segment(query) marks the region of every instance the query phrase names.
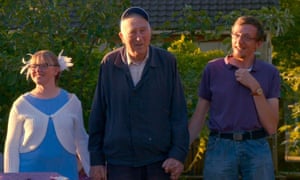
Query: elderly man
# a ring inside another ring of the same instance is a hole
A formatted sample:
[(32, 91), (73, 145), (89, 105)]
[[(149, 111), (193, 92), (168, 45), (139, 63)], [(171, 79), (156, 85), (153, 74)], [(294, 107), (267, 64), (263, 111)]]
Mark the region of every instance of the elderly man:
[(186, 157), (188, 150), (189, 139), (186, 104), (182, 87), (177, 69), (176, 61), (175, 57), (168, 52), (150, 45), (151, 35), (151, 31), (148, 14), (144, 9), (137, 7), (131, 7), (123, 12), (120, 23), (120, 31), (119, 36), (122, 41), (124, 46), (109, 53), (103, 58), (100, 69), (98, 80), (91, 111), (89, 123), (89, 147), (91, 162), (91, 170), (90, 175), (93, 179), (128, 180), (136, 180), (153, 179), (157, 180), (172, 179), (178, 179), (183, 169), (183, 163)]

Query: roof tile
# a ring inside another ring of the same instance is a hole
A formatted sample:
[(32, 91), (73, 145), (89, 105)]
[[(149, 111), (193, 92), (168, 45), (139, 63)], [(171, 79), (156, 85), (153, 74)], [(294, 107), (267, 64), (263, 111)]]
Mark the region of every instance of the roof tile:
[(206, 10), (209, 16), (215, 16), (219, 12), (228, 13), (235, 10), (244, 9), (248, 9), (252, 10), (259, 9), (263, 7), (270, 7), (274, 6), (279, 7), (279, 0), (131, 0), (132, 6), (138, 6), (143, 8), (149, 13), (150, 17), (150, 22), (153, 28), (159, 27), (165, 23), (166, 21), (170, 21), (170, 23), (176, 23), (177, 19), (183, 16), (180, 14), (176, 17), (174, 17), (174, 13), (181, 13), (181, 11), (186, 5), (190, 5), (194, 11)]

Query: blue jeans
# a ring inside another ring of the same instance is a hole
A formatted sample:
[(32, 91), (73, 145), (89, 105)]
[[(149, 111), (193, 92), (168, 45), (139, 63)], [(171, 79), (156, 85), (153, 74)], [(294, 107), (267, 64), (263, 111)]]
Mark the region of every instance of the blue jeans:
[(264, 138), (253, 140), (236, 141), (228, 139), (224, 139), (214, 136), (209, 136), (209, 139), (206, 152), (205, 158), (205, 162), (203, 175), (205, 180), (238, 180), (240, 176), (244, 180), (273, 180), (275, 179), (273, 163), (270, 149), (268, 141)]

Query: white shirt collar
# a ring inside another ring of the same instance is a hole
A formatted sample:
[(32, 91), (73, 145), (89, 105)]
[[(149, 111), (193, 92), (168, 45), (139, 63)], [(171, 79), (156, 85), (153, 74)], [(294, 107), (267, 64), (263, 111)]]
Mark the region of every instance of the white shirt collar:
[(134, 62), (130, 57), (128, 53), (128, 51), (126, 51), (127, 64), (129, 65), (132, 64), (140, 64), (145, 63), (149, 56), (149, 48), (148, 48), (146, 56), (147, 57), (143, 58), (145, 59), (139, 62)]

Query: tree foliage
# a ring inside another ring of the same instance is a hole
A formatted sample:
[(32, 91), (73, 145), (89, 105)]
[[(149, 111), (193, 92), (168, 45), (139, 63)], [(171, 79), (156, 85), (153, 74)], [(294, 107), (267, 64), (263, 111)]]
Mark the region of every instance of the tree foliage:
[(214, 16), (209, 16), (207, 11), (195, 11), (191, 6), (187, 5), (182, 10), (174, 14), (175, 18), (178, 14), (182, 14), (182, 16), (178, 18), (178, 22), (175, 24), (171, 24), (170, 22), (166, 22), (163, 28), (168, 29), (173, 29), (170, 33), (179, 32), (184, 32), (189, 34), (192, 39), (196, 35), (203, 35), (205, 39), (209, 40), (214, 39), (219, 39), (223, 33), (227, 33), (231, 31), (231, 27), (237, 17), (244, 15), (251, 15), (256, 17), (263, 23), (264, 27), (267, 31), (271, 32), (272, 35), (277, 37), (286, 33), (286, 31), (294, 25), (294, 17), (290, 12), (288, 8), (264, 7), (260, 9), (256, 10), (242, 9), (229, 12), (230, 13), (219, 12)]
[[(198, 101), (198, 93), (199, 85), (203, 70), (206, 64), (211, 60), (220, 57), (224, 57), (225, 53), (221, 50), (213, 50), (204, 52), (198, 47), (197, 43), (182, 34), (179, 39), (172, 42), (168, 48), (168, 51), (172, 52), (176, 56), (177, 60), (179, 73), (180, 73), (183, 86), (187, 103), (188, 112), (188, 116), (191, 117), (195, 109), (196, 105)], [(206, 149), (206, 145), (208, 134), (208, 129), (205, 127), (201, 132), (199, 136), (199, 142), (198, 140), (193, 143), (193, 147), (196, 147), (196, 153), (190, 152), (189, 155), (192, 158), (188, 158), (185, 165), (185, 173), (189, 173), (191, 171), (197, 166), (199, 166), (200, 160), (203, 159), (203, 155)]]
[(0, 75), (0, 90), (1, 94), (0, 99), (0, 126), (1, 147), (5, 136), (6, 124), (10, 108), (13, 102), (18, 96), (34, 87), (32, 81), (26, 81), (24, 76), (19, 74), (20, 69), (22, 65), (21, 60), (24, 56), (25, 60), (30, 57), (25, 54), (35, 52), (42, 49), (47, 49), (52, 51), (57, 54), (64, 48), (64, 54), (73, 58), (74, 66), (70, 71), (63, 72), (60, 81), (60, 86), (75, 94), (81, 99), (84, 110), (84, 118), (87, 120), (98, 73), (101, 58), (105, 52), (119, 43), (117, 35), (119, 31), (119, 19), (123, 10), (129, 6), (129, 1), (125, 0), (112, 0), (108, 1), (90, 0), (73, 1), (57, 0), (30, 0), (18, 1), (2, 0), (0, 8), (0, 64), (1, 68)]
[(273, 39), (274, 48), (274, 52), (273, 61), (281, 71), (282, 81), (282, 103), (281, 109), (283, 116), (283, 121), (279, 131), (285, 134), (288, 134), (288, 138), (284, 139), (282, 143), (289, 146), (291, 152), (297, 152), (298, 157), (300, 154), (300, 126), (299, 122), (300, 114), (300, 90), (299, 92), (300, 86), (300, 46), (297, 45), (300, 43), (300, 1), (298, 0), (293, 1), (285, 0), (280, 0), (282, 8), (289, 9), (290, 13), (294, 16), (294, 24), (293, 28), (289, 28), (287, 32), (283, 35), (277, 37)]

